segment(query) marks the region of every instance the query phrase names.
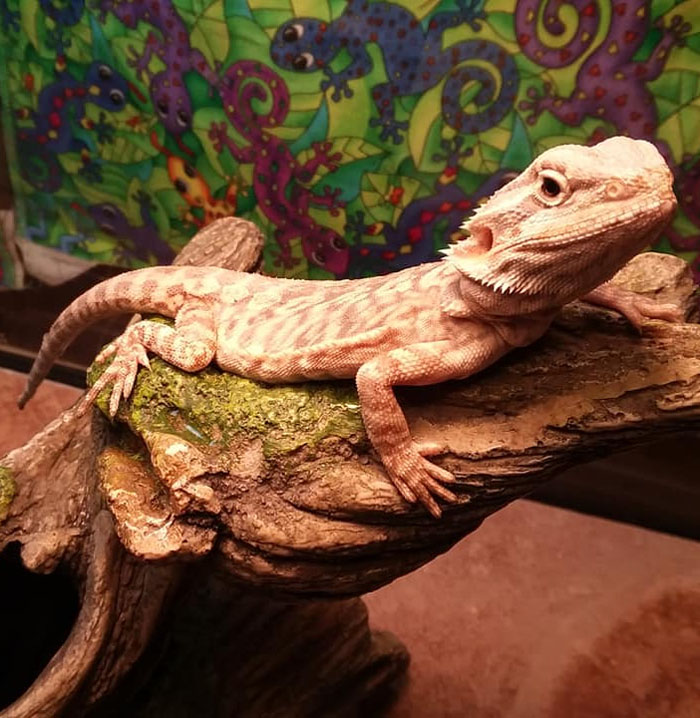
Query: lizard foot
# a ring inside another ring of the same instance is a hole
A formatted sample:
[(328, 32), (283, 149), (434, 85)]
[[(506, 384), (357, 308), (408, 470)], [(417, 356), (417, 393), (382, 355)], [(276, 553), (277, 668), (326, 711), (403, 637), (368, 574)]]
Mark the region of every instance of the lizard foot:
[(454, 502), (458, 499), (454, 493), (442, 485), (442, 483), (454, 483), (456, 479), (452, 473), (436, 465), (424, 458), (423, 454), (437, 454), (443, 451), (444, 447), (434, 444), (418, 444), (413, 441), (409, 447), (385, 463), (385, 467), (392, 481), (403, 498), (412, 504), (419, 500), (435, 518), (439, 518), (443, 512), (433, 496), (437, 496), (447, 502)]
[(115, 130), (114, 125), (108, 122), (104, 112), (100, 112), (98, 122), (94, 123), (93, 128), (97, 136), (98, 143), (103, 144), (113, 144), (114, 142)]
[(456, 174), (460, 160), (472, 156), (474, 152), (473, 147), (468, 147), (463, 149), (464, 139), (463, 135), (456, 135), (450, 139), (441, 139), (440, 144), (441, 152), (434, 153), (432, 156), (433, 161), (438, 162), (444, 162), (446, 165), (446, 169), (451, 171), (446, 175), (452, 177)]
[(692, 27), (690, 23), (684, 21), (683, 17), (679, 15), (673, 15), (667, 28), (665, 27), (663, 22), (659, 21), (657, 25), (661, 30), (670, 36), (673, 45), (680, 48), (685, 47), (686, 43), (685, 36), (691, 31)]
[(221, 123), (212, 122), (208, 134), (208, 138), (212, 141), (214, 150), (218, 153), (222, 152), (225, 146), (227, 146), (228, 135), (225, 121), (219, 122)]
[(402, 140), (402, 136), (401, 132), (408, 130), (408, 121), (398, 121), (392, 118), (370, 118), (370, 126), (376, 126), (381, 127), (380, 139), (385, 142), (390, 138), (393, 140), (394, 144), (400, 144)]
[(459, 11), (458, 20), (469, 25), (474, 32), (478, 32), (481, 28), (481, 24), (478, 20), (486, 20), (487, 16), (483, 9), (481, 0), (455, 0)]
[(78, 171), (78, 174), (91, 182), (102, 182), (102, 170), (100, 165), (86, 155), (83, 155), (82, 160), (83, 164)]
[(139, 366), (143, 366), (150, 369), (150, 364), (145, 347), (141, 343), (130, 336), (128, 329), (123, 335), (105, 347), (96, 357), (96, 361), (100, 362), (116, 354), (115, 358), (89, 390), (84, 399), (82, 411), (92, 404), (107, 385), (112, 384), (109, 402), (109, 414), (112, 418), (116, 414), (120, 400), (128, 398), (133, 389)]
[(371, 233), (368, 230), (371, 225), (366, 225), (364, 212), (358, 211), (354, 213), (348, 214), (346, 218), (345, 231), (346, 234), (354, 238), (356, 243), (360, 242), (363, 235)]
[(320, 89), (324, 92), (330, 89), (334, 89), (331, 97), (332, 101), (339, 102), (342, 96), (349, 98), (353, 96), (353, 92), (350, 88), (346, 77), (341, 73), (336, 73), (329, 67), (327, 66), (322, 69), (327, 76), (327, 79), (322, 80), (320, 84)]
[(336, 152), (331, 154), (332, 144), (329, 140), (325, 142), (316, 142), (312, 143), (312, 148), (314, 152), (314, 156), (316, 161), (319, 165), (324, 166), (331, 172), (337, 170), (342, 159), (342, 152)]
[(674, 323), (678, 323), (684, 320), (684, 316), (682, 310), (677, 305), (669, 303), (663, 303), (648, 297), (631, 293), (632, 296), (626, 297), (622, 303), (616, 308), (635, 328), (641, 335), (643, 332), (643, 327), (645, 320), (661, 320)]
[(327, 185), (324, 185), (322, 195), (314, 195), (312, 202), (317, 205), (328, 208), (329, 212), (332, 216), (338, 216), (340, 212), (346, 205), (346, 203), (338, 198), (342, 192), (341, 188), (332, 188)]
[(141, 53), (132, 45), (128, 45), (127, 65), (134, 68), (136, 76), (142, 82), (144, 74), (150, 78), (151, 75), (148, 68), (151, 57), (151, 53), (148, 48), (153, 46), (157, 43), (157, 39), (154, 33), (149, 33), (146, 43), (147, 50)]
[(520, 109), (529, 113), (526, 118), (526, 123), (533, 126), (546, 107), (547, 103), (554, 97), (551, 84), (546, 82), (543, 86), (543, 91), (541, 92), (532, 87), (527, 90), (527, 95), (530, 99), (521, 101), (518, 105)]

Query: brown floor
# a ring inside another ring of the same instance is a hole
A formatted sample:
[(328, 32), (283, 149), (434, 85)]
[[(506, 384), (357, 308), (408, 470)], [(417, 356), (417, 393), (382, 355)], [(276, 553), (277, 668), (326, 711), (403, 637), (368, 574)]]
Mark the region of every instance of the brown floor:
[[(389, 715), (393, 718), (696, 718), (700, 715), (700, 543), (521, 500), (494, 515), (475, 534), (426, 567), (366, 597), (374, 626), (391, 630), (403, 640), (412, 654), (411, 678)], [(78, 390), (46, 382), (22, 413), (13, 406), (24, 376), (0, 369), (0, 455), (23, 442), (77, 398)]]

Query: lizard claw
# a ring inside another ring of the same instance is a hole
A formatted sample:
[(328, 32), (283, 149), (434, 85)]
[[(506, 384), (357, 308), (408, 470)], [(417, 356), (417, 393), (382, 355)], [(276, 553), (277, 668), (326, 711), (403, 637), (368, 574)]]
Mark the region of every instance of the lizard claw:
[(117, 348), (117, 344), (113, 341), (106, 345), (96, 356), (94, 361), (98, 363), (102, 363), (116, 352)]
[(662, 20), (657, 22), (657, 26), (663, 31), (665, 30), (671, 35), (673, 42), (676, 47), (685, 47), (686, 43), (685, 36), (691, 31), (692, 27), (690, 23), (684, 21), (683, 17), (679, 15), (673, 15), (667, 29), (666, 29)]
[(92, 404), (104, 389), (112, 382), (112, 387), (109, 400), (109, 414), (112, 418), (117, 412), (119, 403), (122, 398), (126, 399), (131, 395), (140, 365), (150, 369), (150, 364), (145, 347), (139, 342), (131, 338), (127, 330), (124, 335), (110, 344), (98, 355), (97, 360), (100, 361), (116, 353), (116, 357), (88, 391), (85, 397), (86, 404)]
[(626, 318), (635, 328), (641, 335), (644, 331), (644, 324), (645, 320), (661, 320), (673, 323), (680, 323), (684, 318), (681, 308), (674, 304), (668, 303), (661, 303), (653, 299), (644, 296), (640, 296), (619, 309)]
[[(432, 456), (446, 453), (448, 450), (447, 444), (436, 442), (415, 442), (415, 448), (421, 456)], [(451, 482), (455, 480), (453, 475), (449, 474)]]
[(424, 458), (423, 453), (433, 454), (441, 452), (445, 448), (435, 444), (417, 444), (413, 442), (408, 448), (401, 452), (401, 456), (385, 461), (385, 466), (392, 481), (401, 495), (412, 504), (419, 500), (435, 518), (439, 518), (443, 512), (434, 497), (434, 495), (450, 503), (457, 501), (457, 496), (441, 484), (446, 483), (455, 483), (456, 479), (452, 473), (436, 465)]

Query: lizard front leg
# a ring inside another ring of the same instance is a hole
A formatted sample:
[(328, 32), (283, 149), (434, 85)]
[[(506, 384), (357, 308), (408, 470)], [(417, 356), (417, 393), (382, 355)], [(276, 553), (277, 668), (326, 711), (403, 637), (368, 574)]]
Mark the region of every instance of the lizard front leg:
[(115, 355), (114, 359), (86, 394), (81, 410), (86, 409), (109, 383), (113, 383), (109, 403), (109, 416), (114, 416), (122, 397), (126, 399), (130, 395), (134, 385), (139, 366), (149, 367), (147, 352), (152, 352), (174, 366), (189, 372), (201, 370), (210, 364), (216, 353), (216, 334), (214, 313), (205, 302), (192, 302), (183, 306), (176, 315), (174, 327), (144, 319), (129, 326), (121, 336), (107, 346), (97, 357), (98, 362)]
[(605, 283), (582, 297), (583, 301), (617, 311), (621, 314), (641, 333), (643, 324), (645, 319), (659, 319), (674, 322), (680, 322), (684, 318), (681, 310), (676, 304), (663, 303), (629, 290), (622, 288), (610, 283)]
[(322, 68), (326, 78), (319, 83), (321, 91), (333, 90), (331, 97), (332, 101), (339, 102), (342, 96), (349, 98), (353, 96), (353, 92), (349, 86), (349, 81), (363, 77), (372, 70), (373, 64), (371, 57), (362, 43), (357, 45), (347, 45), (346, 49), (350, 53), (351, 61), (349, 65), (339, 72), (334, 71), (330, 65), (326, 65)]
[(433, 494), (447, 501), (455, 501), (455, 495), (440, 484), (456, 481), (452, 474), (425, 459), (424, 454), (435, 453), (435, 446), (421, 446), (412, 439), (406, 419), (394, 395), (393, 385), (428, 385), (452, 379), (465, 378), (487, 367), (508, 351), (509, 347), (496, 332), (486, 327), (475, 327), (461, 344), (453, 340), (419, 343), (392, 350), (365, 363), (358, 370), (356, 380), (364, 423), (371, 442), (379, 454), (392, 481), (403, 497), (410, 502), (421, 501), (433, 516), (440, 517), (441, 510), (434, 498)]

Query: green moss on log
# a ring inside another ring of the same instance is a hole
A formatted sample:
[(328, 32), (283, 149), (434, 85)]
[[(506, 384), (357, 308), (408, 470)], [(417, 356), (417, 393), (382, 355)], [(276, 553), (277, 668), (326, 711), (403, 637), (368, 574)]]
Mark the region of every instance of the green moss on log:
[[(264, 453), (269, 458), (288, 453), (304, 445), (315, 446), (328, 437), (338, 437), (359, 443), (367, 440), (361, 417), (358, 398), (352, 382), (313, 382), (289, 385), (268, 385), (221, 371), (213, 366), (195, 374), (182, 371), (155, 357), (151, 362), (151, 370), (141, 370), (130, 400), (121, 404), (117, 418), (126, 422), (137, 433), (147, 430), (176, 434), (193, 443), (226, 444), (235, 436), (246, 435), (262, 439)], [(88, 383), (92, 384), (107, 365), (93, 365), (88, 374)], [(106, 414), (109, 395), (109, 386), (98, 398), (97, 405)]]
[(11, 470), (5, 467), (0, 466), (0, 522), (4, 521), (8, 514), (10, 506), (16, 494), (16, 485)]

